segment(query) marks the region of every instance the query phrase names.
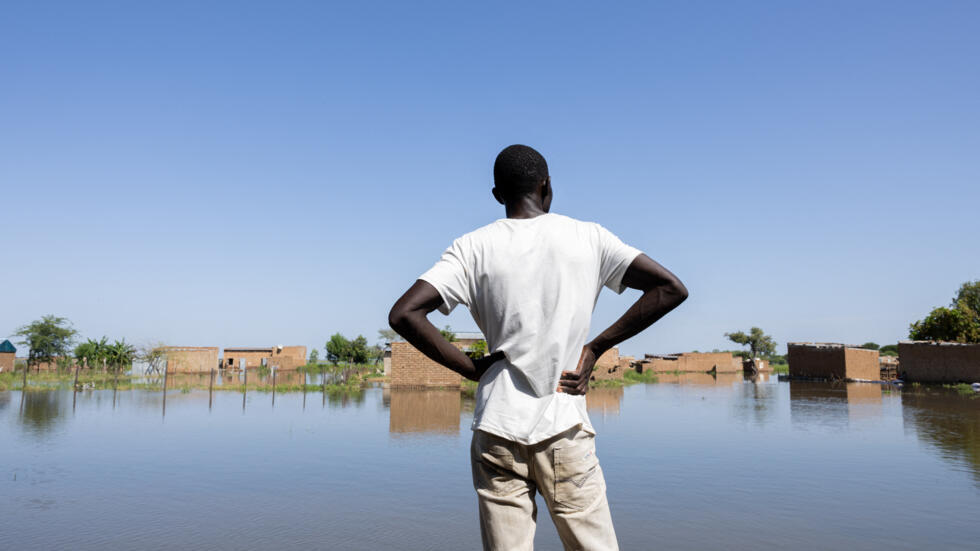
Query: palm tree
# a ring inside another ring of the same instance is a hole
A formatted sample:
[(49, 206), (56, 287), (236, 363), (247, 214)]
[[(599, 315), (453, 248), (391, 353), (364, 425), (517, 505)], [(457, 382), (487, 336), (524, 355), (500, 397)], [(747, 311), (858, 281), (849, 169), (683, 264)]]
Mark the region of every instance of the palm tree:
[(137, 352), (135, 347), (124, 340), (116, 340), (112, 345), (108, 345), (105, 350), (105, 354), (107, 362), (115, 371), (120, 371), (123, 366), (131, 366)]

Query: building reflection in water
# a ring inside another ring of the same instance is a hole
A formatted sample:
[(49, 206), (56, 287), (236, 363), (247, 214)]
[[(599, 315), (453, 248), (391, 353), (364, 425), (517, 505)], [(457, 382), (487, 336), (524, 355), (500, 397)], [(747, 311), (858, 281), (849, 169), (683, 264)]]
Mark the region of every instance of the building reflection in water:
[(914, 431), (920, 441), (937, 450), (943, 459), (964, 466), (971, 471), (977, 483), (980, 484), (980, 400), (971, 396), (960, 396), (954, 390), (926, 389), (913, 391), (906, 390), (902, 394), (902, 408), (903, 422), (906, 431)]
[(731, 386), (737, 383), (741, 383), (743, 379), (743, 375), (737, 372), (712, 374), (697, 372), (686, 372), (682, 373), (656, 373), (657, 382), (662, 383), (686, 385), (711, 386)]
[(587, 408), (590, 413), (598, 413), (604, 415), (618, 415), (620, 412), (620, 406), (624, 391), (623, 387), (614, 387), (610, 388), (590, 388), (586, 395)]
[(460, 429), (461, 397), (459, 390), (391, 389), (383, 394), (383, 399), (387, 396), (390, 406), (389, 433), (394, 434), (432, 433), (437, 434), (458, 434)]
[(794, 423), (830, 426), (844, 426), (851, 420), (881, 416), (882, 391), (880, 384), (874, 383), (799, 381), (790, 381), (790, 398), (791, 418)]

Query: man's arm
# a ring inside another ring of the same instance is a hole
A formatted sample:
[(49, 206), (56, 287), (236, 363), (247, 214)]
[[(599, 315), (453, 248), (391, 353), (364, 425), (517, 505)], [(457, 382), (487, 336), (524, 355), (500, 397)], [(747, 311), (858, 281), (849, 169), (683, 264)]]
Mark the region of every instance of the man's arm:
[(444, 302), (435, 287), (423, 280), (418, 280), (396, 301), (389, 314), (389, 324), (396, 332), (429, 358), (471, 380), (478, 381), (485, 371), (496, 361), (504, 358), (503, 352), (498, 352), (477, 360), (473, 360), (445, 339), (436, 327), (428, 320), (427, 315), (439, 307)]
[(627, 287), (643, 291), (642, 295), (627, 311), (624, 315), (584, 347), (576, 371), (563, 371), (560, 379), (558, 391), (570, 394), (585, 394), (597, 358), (607, 350), (644, 330), (683, 302), (688, 296), (687, 289), (674, 274), (644, 254), (640, 254), (630, 265), (624, 275), (622, 282)]

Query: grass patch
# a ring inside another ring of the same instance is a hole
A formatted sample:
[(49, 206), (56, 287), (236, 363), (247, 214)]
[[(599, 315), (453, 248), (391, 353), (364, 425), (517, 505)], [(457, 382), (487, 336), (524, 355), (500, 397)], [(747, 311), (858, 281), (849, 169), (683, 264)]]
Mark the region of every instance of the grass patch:
[(973, 396), (977, 394), (973, 389), (971, 385), (966, 383), (959, 383), (961, 384), (949, 385), (943, 385), (944, 388), (950, 388), (954, 390), (962, 396)]
[(770, 364), (773, 371), (778, 374), (789, 374), (789, 364)]
[(656, 375), (653, 371), (647, 371), (640, 373), (631, 369), (629, 369), (624, 372), (624, 381), (628, 384), (651, 383), (655, 383), (659, 381)]

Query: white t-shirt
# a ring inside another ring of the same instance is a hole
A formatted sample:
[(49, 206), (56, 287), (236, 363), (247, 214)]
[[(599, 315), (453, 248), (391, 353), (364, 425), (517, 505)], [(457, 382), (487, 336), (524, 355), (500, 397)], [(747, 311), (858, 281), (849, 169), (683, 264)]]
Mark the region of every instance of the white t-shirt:
[(521, 443), (534, 444), (578, 425), (594, 434), (587, 414), (584, 397), (556, 392), (561, 372), (575, 369), (588, 336), (592, 312), (603, 285), (621, 294), (623, 274), (641, 251), (628, 246), (602, 226), (552, 213), (528, 219), (501, 219), (456, 239), (433, 267), (418, 278), (432, 284), (442, 296), (441, 312), (448, 315), (458, 303), (467, 306), (486, 339), (489, 353), (502, 351), (506, 359), (496, 362), (480, 379), (472, 428), (482, 430)]

